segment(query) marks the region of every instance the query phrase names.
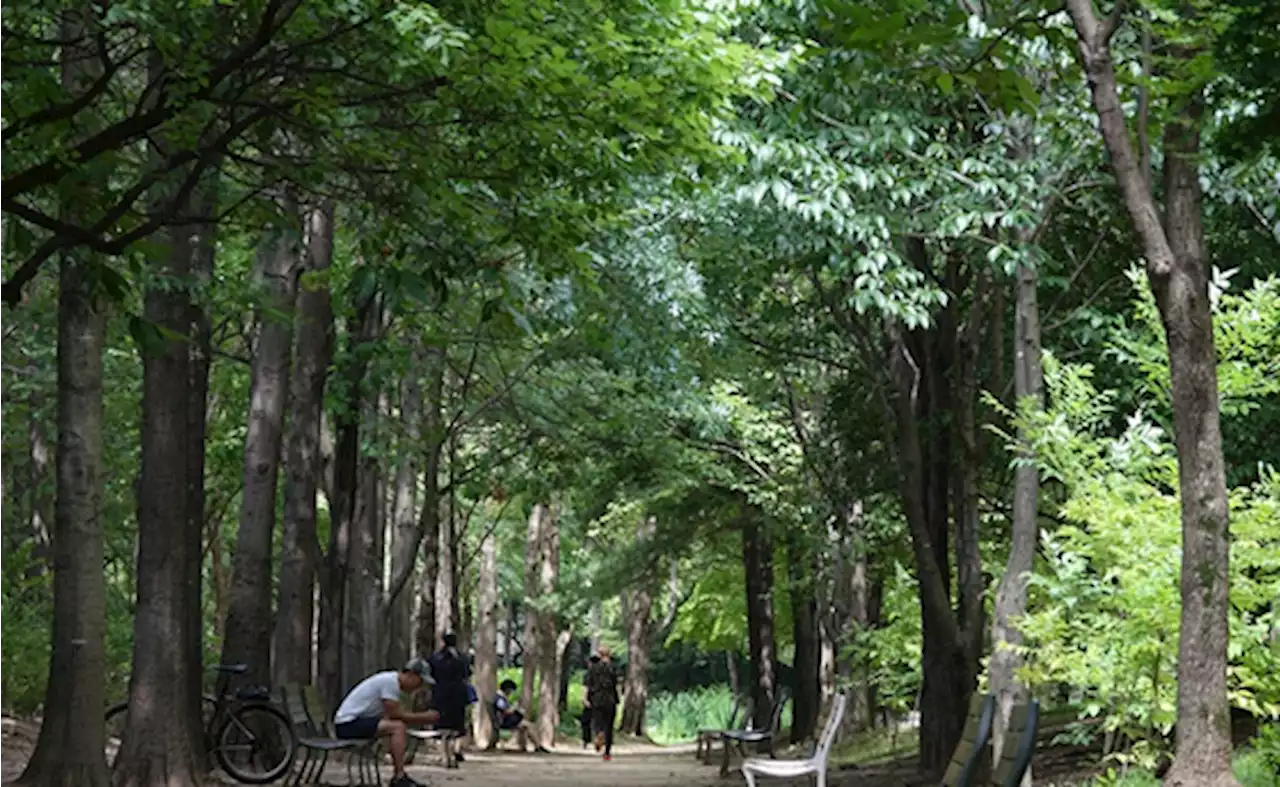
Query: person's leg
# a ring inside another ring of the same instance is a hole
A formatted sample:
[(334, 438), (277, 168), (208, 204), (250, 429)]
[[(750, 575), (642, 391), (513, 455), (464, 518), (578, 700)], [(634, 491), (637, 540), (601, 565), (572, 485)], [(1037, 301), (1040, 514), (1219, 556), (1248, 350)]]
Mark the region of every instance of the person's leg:
[(600, 752), (603, 748), (606, 741), (606, 736), (605, 729), (609, 724), (609, 719), (608, 706), (597, 706), (592, 708), (592, 722), (594, 730), (595, 751)]
[(591, 712), (590, 708), (585, 708), (580, 715), (580, 723), (583, 748), (587, 748), (590, 744), (591, 740)]
[(393, 779), (405, 776), (405, 756), (407, 736), (407, 725), (402, 721), (391, 719), (381, 719), (378, 725), (377, 732), (378, 736), (387, 738), (388, 750), (392, 760), (393, 768)]
[(616, 706), (608, 706), (607, 711), (607, 723), (605, 727), (605, 759), (611, 758), (611, 751), (613, 743), (614, 729), (616, 718)]

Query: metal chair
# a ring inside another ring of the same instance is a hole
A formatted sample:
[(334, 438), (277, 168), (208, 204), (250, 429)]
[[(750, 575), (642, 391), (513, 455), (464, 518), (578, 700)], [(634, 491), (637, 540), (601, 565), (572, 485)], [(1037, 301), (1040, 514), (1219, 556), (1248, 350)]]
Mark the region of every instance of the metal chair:
[(736, 748), (745, 760), (746, 756), (745, 746), (749, 744), (767, 744), (770, 758), (774, 757), (774, 739), (779, 728), (782, 711), (789, 698), (789, 692), (784, 689), (779, 695), (771, 711), (769, 729), (758, 729), (727, 730), (720, 735), (723, 742), (723, 756), (720, 775), (725, 776), (729, 773), (730, 753), (731, 746)]
[(738, 695), (734, 700), (728, 720), (723, 728), (710, 728), (698, 730), (696, 740), (695, 757), (706, 764), (710, 764), (711, 752), (715, 742), (721, 739), (725, 732), (737, 729), (739, 711), (745, 709), (746, 717), (750, 717), (750, 703)]

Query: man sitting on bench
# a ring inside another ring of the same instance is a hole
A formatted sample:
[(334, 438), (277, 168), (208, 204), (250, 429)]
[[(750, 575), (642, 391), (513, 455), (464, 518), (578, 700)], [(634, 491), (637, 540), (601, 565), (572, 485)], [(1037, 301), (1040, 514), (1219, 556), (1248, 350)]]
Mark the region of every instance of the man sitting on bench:
[(337, 738), (362, 740), (386, 738), (394, 769), (390, 787), (422, 787), (419, 783), (409, 778), (404, 771), (407, 733), (408, 727), (437, 723), (440, 717), (438, 711), (411, 712), (401, 708), (400, 697), (402, 692), (412, 695), (425, 684), (434, 684), (427, 661), (415, 658), (411, 660), (398, 672), (392, 670), (376, 673), (356, 685), (341, 703), (334, 717), (335, 731)]
[(512, 703), (510, 696), (517, 688), (517, 684), (508, 678), (502, 682), (499, 688), (499, 693), (493, 703), (495, 719), (500, 730), (516, 730), (518, 746), (523, 753), (526, 749), (526, 739), (533, 738), (536, 753), (549, 753), (545, 747), (538, 743), (530, 725), (521, 711)]

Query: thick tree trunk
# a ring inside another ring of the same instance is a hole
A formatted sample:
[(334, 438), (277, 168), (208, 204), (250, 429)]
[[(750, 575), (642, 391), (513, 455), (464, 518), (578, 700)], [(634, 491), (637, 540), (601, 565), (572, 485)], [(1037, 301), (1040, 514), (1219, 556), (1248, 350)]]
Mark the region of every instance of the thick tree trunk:
[[(377, 457), (364, 455), (360, 460), (357, 485), (355, 512), (352, 521), (349, 583), (347, 593), (347, 614), (344, 635), (343, 675), (346, 683), (351, 686), (377, 670), (382, 587), (381, 552), (379, 541), (381, 504)], [(372, 407), (365, 407), (367, 424), (372, 422)]]
[[(538, 722), (538, 740), (545, 745), (553, 744), (558, 713), (559, 673), (557, 666), (559, 649), (557, 645), (557, 615), (554, 607), (546, 606), (538, 610), (536, 639), (540, 674)], [(551, 599), (556, 591), (559, 573), (560, 543), (558, 524), (558, 511), (554, 505), (548, 507), (542, 518), (539, 535), (538, 599)]]
[[(851, 562), (849, 581), (850, 602), (849, 619), (858, 635), (869, 633), (874, 624), (871, 607), (872, 595), (869, 560), (865, 544), (858, 544)], [(854, 687), (850, 715), (854, 730), (864, 730), (873, 726), (874, 714), (874, 690), (870, 673), (870, 660), (861, 654), (855, 663), (845, 660), (844, 668), (847, 674), (854, 682)]]
[(800, 545), (797, 537), (793, 536), (788, 539), (787, 550), (788, 585), (792, 607), (795, 654), (792, 673), (793, 681), (793, 718), (791, 737), (793, 744), (809, 739), (815, 734), (820, 702), (820, 649), (818, 637), (816, 588), (813, 578), (815, 574), (812, 556)]
[[(190, 452), (200, 447), (192, 444), (188, 427), (191, 387), (190, 349), (185, 339), (160, 336), (143, 349), (142, 458), (138, 497), (138, 579), (128, 720), (112, 778), (116, 787), (197, 785), (204, 770), (199, 716), (190, 713), (198, 705), (201, 663), (191, 649), (196, 636), (191, 628), (200, 626), (197, 582), (188, 573), (198, 561), (203, 522), (190, 523)], [(187, 281), (193, 266), (194, 246), (170, 233), (164, 259), (156, 261), (158, 278), (145, 294), (144, 315), (152, 324), (179, 337), (189, 334), (193, 317)], [(174, 511), (181, 512), (180, 526), (174, 527)], [(188, 534), (189, 524), (198, 529)]]
[(330, 290), (323, 276), (332, 263), (334, 208), (327, 201), (307, 212), (307, 271), (317, 273), (316, 282), (303, 277), (298, 299), (297, 343), (291, 380), (291, 404), (285, 446), (283, 529), (280, 564), (278, 612), (276, 621), (273, 684), (312, 683), (312, 654), (313, 602), (316, 587), (315, 576), (320, 567), (317, 534), (317, 494), (322, 462), (319, 449), (324, 392), (333, 351), (333, 315)]
[[(992, 632), (993, 651), (989, 663), (989, 685), (996, 698), (996, 721), (992, 732), (993, 760), (998, 761), (1004, 745), (1004, 733), (1013, 707), (1026, 696), (1026, 687), (1016, 680), (1015, 673), (1023, 661), (1015, 649), (1023, 640), (1015, 622), (1026, 613), (1027, 585), (1038, 539), (1039, 474), (1028, 430), (1020, 425), (1018, 432), (1018, 463), (1015, 469), (1015, 481), (1011, 543), (1005, 570), (996, 594)], [(1020, 410), (1029, 407), (1038, 412), (1042, 406), (1041, 332), (1037, 296), (1037, 273), (1034, 267), (1021, 265), (1016, 274), (1014, 368), (1016, 398)]]
[[(1172, 405), (1182, 511), (1181, 617), (1178, 668), (1178, 717), (1175, 761), (1164, 782), (1170, 785), (1237, 786), (1230, 764), (1231, 744), (1227, 693), (1229, 518), (1219, 416), (1215, 354), (1197, 161), (1203, 94), (1180, 97), (1164, 132), (1164, 190), (1167, 201), (1164, 224), (1130, 142), (1109, 45), (1120, 15), (1099, 21), (1089, 0), (1068, 0), (1101, 132), (1130, 218), (1141, 243), (1149, 278), (1165, 328), (1170, 361)], [(1176, 63), (1196, 56), (1195, 52), (1176, 48), (1169, 53)]]
[(748, 627), (749, 655), (754, 675), (752, 689), (753, 719), (759, 730), (768, 728), (772, 706), (776, 696), (774, 624), (772, 598), (773, 574), (772, 568), (773, 544), (771, 536), (755, 511), (744, 511), (741, 518)]
[[(248, 685), (267, 685), (270, 681), (272, 617), (272, 550), (276, 519), (277, 490), (292, 347), (292, 315), (298, 271), (298, 236), (291, 224), (295, 216), (289, 199), (283, 224), (268, 230), (258, 250), (255, 275), (263, 300), (257, 311), (259, 331), (252, 363), (239, 528), (233, 566), (222, 663), (245, 663), (249, 670), (241, 677)], [(291, 315), (286, 320), (272, 315), (281, 313)]]
[[(648, 672), (650, 653), (649, 637), (651, 624), (652, 598), (646, 583), (652, 579), (645, 575), (630, 597), (629, 616), (626, 621), (627, 629), (628, 663), (620, 731), (626, 734), (643, 735), (648, 692)], [(655, 518), (648, 516), (642, 518), (637, 525), (637, 541), (643, 542), (653, 538), (656, 530)]]
[(348, 322), (346, 357), (342, 375), (346, 400), (337, 418), (337, 442), (334, 453), (333, 492), (330, 502), (330, 544), (326, 555), (325, 580), (321, 587), (321, 604), (318, 635), (317, 685), (329, 707), (334, 706), (351, 686), (344, 681), (347, 676), (343, 662), (348, 577), (351, 569), (351, 547), (359, 465), (361, 390), (367, 367), (357, 348), (374, 337), (377, 324), (376, 298), (371, 298), (357, 306), (357, 312)]
[[(83, 253), (64, 252), (60, 260), (57, 345), (57, 410), (56, 493), (53, 524), (53, 612), (49, 677), (45, 689), (44, 716), (36, 746), (20, 782), (39, 787), (103, 787), (110, 781), (104, 758), (105, 731), (103, 726), (106, 598), (104, 573), (103, 496), (103, 352), (106, 330), (106, 308), (96, 287), (96, 265)], [(87, 11), (65, 13), (59, 32), (65, 40), (83, 42), (63, 47), (62, 82), (71, 94), (81, 94), (101, 70), (92, 56)]]
[(492, 749), (498, 741), (493, 727), (492, 714), (487, 711), (497, 694), (497, 651), (498, 580), (497, 543), (495, 533), (489, 532), (482, 541), (480, 547), (478, 608), (479, 625), (476, 634), (474, 682), (479, 698), (479, 711), (473, 713), (473, 736), (476, 746), (483, 750)]
[(527, 710), (531, 708), (534, 692), (534, 683), (538, 662), (537, 627), (538, 623), (536, 601), (538, 597), (538, 583), (543, 527), (548, 516), (547, 507), (537, 502), (530, 513), (526, 536), (524, 574), (524, 585), (525, 597), (521, 605), (524, 617), (523, 637), (521, 641), (522, 659), (521, 706)]

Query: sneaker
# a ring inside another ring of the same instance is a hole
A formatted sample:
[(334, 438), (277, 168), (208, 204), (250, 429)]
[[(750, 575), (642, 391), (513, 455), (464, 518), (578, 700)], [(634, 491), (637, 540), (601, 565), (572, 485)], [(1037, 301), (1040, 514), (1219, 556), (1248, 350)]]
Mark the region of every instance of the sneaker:
[(465, 761), (465, 755), (460, 751), (455, 753), (455, 761), (460, 763)]
[(605, 754), (603, 755), (603, 759), (606, 763), (607, 762), (611, 761), (611, 754)]
[(551, 754), (550, 750), (543, 746), (540, 745), (535, 748), (534, 753), (539, 754)]
[(418, 782), (406, 775), (402, 775), (391, 780), (388, 787), (428, 787), (430, 786)]

